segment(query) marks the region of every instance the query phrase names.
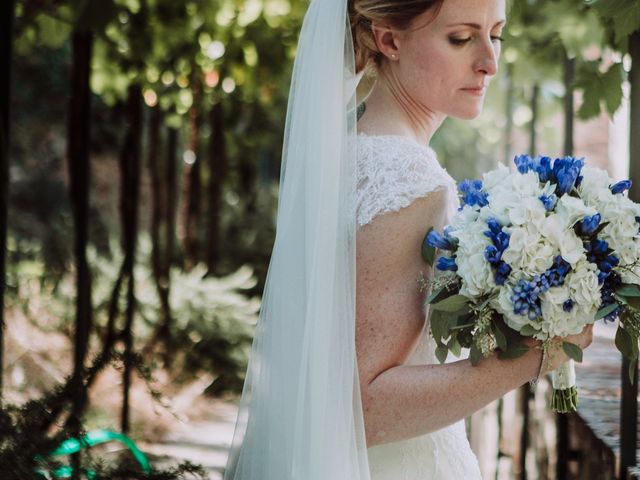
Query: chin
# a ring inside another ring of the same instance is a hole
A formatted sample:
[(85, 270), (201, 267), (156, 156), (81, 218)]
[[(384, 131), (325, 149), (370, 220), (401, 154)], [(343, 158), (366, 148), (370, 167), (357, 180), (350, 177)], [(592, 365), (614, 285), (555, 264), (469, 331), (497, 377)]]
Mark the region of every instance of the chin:
[(482, 113), (483, 107), (483, 102), (480, 102), (475, 105), (471, 106), (469, 105), (451, 112), (447, 115), (455, 118), (463, 120), (472, 120), (478, 117)]

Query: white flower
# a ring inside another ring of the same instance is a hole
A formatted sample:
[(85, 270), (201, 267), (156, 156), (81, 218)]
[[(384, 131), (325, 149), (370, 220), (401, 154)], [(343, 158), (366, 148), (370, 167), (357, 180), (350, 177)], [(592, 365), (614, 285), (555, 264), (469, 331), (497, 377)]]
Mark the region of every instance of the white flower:
[(458, 269), (457, 273), (463, 279), (463, 284), (460, 290), (460, 294), (471, 298), (480, 296), (491, 291), (496, 286), (493, 274), (490, 265), (484, 258), (484, 251), (480, 251), (469, 256), (457, 259)]
[(537, 230), (526, 227), (515, 227), (506, 229), (510, 234), (509, 246), (503, 251), (502, 259), (514, 269), (523, 271), (530, 276), (543, 273), (553, 265), (554, 253), (554, 249), (550, 242), (546, 241)]
[(568, 195), (563, 195), (558, 201), (556, 209), (557, 214), (563, 222), (565, 228), (572, 228), (576, 222), (585, 218), (585, 217), (594, 215), (598, 213), (596, 209), (585, 205), (582, 199), (573, 197)]
[(542, 340), (558, 336), (562, 337), (580, 333), (586, 324), (592, 321), (595, 312), (589, 313), (584, 311), (579, 305), (574, 303), (570, 311), (566, 312), (563, 307), (565, 302), (570, 299), (570, 293), (568, 285), (552, 287), (540, 296), (541, 303), (542, 319), (539, 323), (540, 333), (536, 337)]
[(582, 169), (581, 172), (583, 179), (578, 189), (582, 198), (600, 190), (604, 189), (608, 190), (610, 185), (612, 184), (612, 180), (605, 170), (585, 165)]
[(601, 287), (598, 282), (598, 270), (596, 265), (590, 262), (583, 260), (578, 263), (574, 269), (568, 273), (565, 279), (565, 283), (569, 290), (570, 297), (587, 311), (597, 311), (601, 301)]
[(500, 163), (496, 168), (484, 174), (483, 175), (483, 187), (488, 191), (495, 187), (507, 179), (511, 173), (509, 169), (505, 165)]
[(514, 225), (534, 224), (538, 229), (544, 221), (546, 214), (546, 210), (543, 204), (538, 197), (531, 197), (529, 198), (523, 199), (511, 208), (508, 213), (510, 222)]
[(459, 242), (457, 254), (458, 275), (462, 278), (463, 282), (460, 293), (470, 297), (476, 297), (489, 292), (495, 288), (495, 283), (494, 276), (489, 263), (484, 257), (485, 248), (493, 243), (484, 233), (488, 228), (485, 222), (479, 220), (465, 226), (467, 227), (456, 232)]
[(541, 232), (554, 246), (559, 248), (562, 258), (566, 261), (570, 263), (572, 267), (580, 260), (586, 258), (582, 241), (575, 233), (572, 228), (567, 228), (564, 223), (564, 219), (557, 215), (552, 215), (546, 218), (542, 225)]
[(451, 223), (451, 229), (450, 234), (455, 237), (458, 237), (457, 233), (463, 231), (471, 224), (475, 222), (479, 215), (479, 211), (473, 207), (465, 205), (462, 210), (457, 212), (453, 219)]

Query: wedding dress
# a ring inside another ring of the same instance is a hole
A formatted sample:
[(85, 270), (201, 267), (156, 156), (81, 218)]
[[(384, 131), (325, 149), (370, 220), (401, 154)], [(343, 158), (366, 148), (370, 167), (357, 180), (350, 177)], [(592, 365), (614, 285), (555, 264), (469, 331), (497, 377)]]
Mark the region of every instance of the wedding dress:
[[(436, 189), (445, 188), (448, 194), (446, 223), (450, 221), (458, 206), (455, 182), (445, 169), (440, 166), (432, 149), (400, 136), (371, 136), (361, 133), (358, 137), (356, 217), (359, 228), (373, 220), (376, 215), (399, 210), (410, 205), (413, 201)], [(407, 440), (378, 445), (368, 449), (369, 466), (372, 480), (482, 480), (477, 459), (471, 449), (466, 434), (464, 420), (440, 430)], [(435, 354), (435, 345), (427, 324), (418, 346), (406, 363), (412, 365), (438, 363)]]

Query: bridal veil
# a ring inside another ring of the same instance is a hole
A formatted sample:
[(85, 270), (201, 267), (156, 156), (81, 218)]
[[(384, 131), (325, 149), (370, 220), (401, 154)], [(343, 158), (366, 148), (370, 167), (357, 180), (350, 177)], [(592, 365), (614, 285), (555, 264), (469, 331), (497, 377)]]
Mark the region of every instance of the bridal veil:
[(232, 446), (224, 476), (226, 480), (370, 480), (355, 349), (355, 217), (356, 105), (355, 92), (359, 77), (355, 73), (353, 48), (346, 0), (312, 0), (305, 17), (300, 35), (290, 91), (283, 150), (276, 237), (240, 405)]

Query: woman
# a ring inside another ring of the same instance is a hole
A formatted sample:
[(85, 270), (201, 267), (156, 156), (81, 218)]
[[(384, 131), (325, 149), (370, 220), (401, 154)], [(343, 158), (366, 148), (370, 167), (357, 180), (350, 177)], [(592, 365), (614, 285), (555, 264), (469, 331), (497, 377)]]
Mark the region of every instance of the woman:
[[(500, 360), (492, 355), (473, 368), (466, 359), (438, 366), (432, 352), (419, 280), (433, 275), (420, 258), (420, 244), (431, 225), (440, 231), (457, 207), (454, 181), (439, 165), (428, 141), (447, 115), (470, 119), (480, 114), (485, 88), (496, 72), (505, 12), (504, 0), (350, 0), (313, 0), (306, 15), (299, 42), (287, 115), (277, 234), (225, 480), (275, 479), (413, 480), (480, 479), (479, 469), (465, 436), (462, 419), (485, 405), (568, 359), (558, 351), (542, 366), (541, 352), (534, 348), (516, 360)], [(365, 68), (374, 69), (377, 82), (360, 108), (361, 118), (356, 127), (355, 88)], [(591, 327), (567, 340), (584, 348), (591, 343)]]

